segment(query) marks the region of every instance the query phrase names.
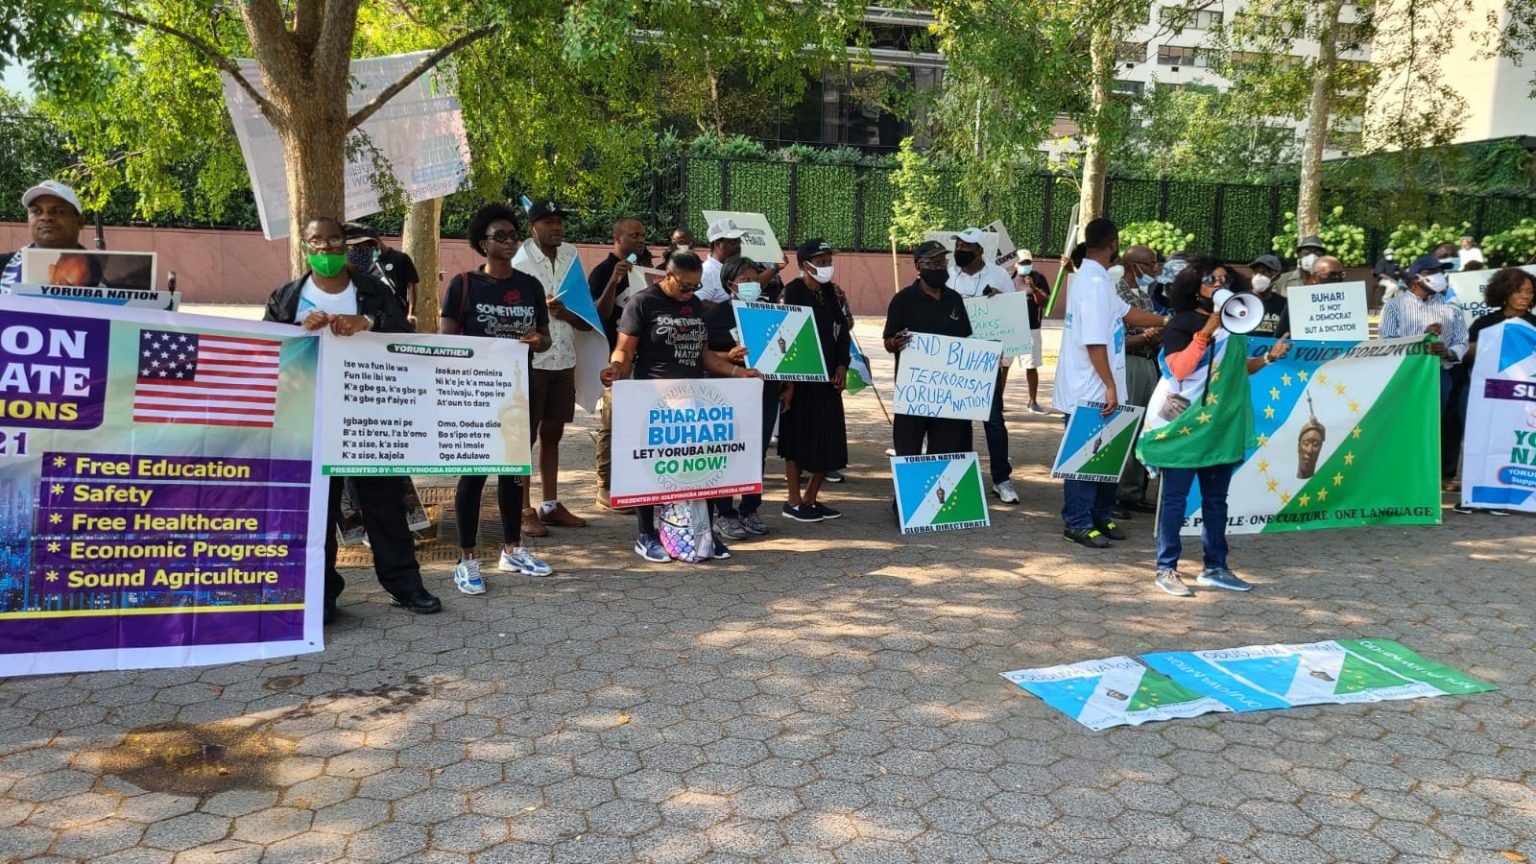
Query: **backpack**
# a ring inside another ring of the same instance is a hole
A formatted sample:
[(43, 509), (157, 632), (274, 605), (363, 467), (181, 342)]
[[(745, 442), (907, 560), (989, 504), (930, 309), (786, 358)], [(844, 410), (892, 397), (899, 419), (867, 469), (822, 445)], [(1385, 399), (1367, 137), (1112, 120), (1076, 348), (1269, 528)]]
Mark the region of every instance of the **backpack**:
[(687, 563), (696, 563), (713, 558), (714, 545), (707, 499), (698, 499), (693, 501), (675, 502), (663, 505), (659, 509), (659, 533), (662, 544), (674, 559)]

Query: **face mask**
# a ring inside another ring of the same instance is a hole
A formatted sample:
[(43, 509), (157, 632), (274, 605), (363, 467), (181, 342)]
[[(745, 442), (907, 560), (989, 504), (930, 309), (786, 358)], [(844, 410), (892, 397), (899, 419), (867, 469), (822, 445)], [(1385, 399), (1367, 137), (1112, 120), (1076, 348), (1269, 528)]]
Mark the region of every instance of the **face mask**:
[(1143, 273), (1136, 278), (1137, 287), (1144, 291), (1147, 291), (1153, 283), (1153, 278), (1149, 275)]
[(1255, 275), (1252, 279), (1252, 286), (1255, 291), (1261, 293), (1265, 292), (1271, 287), (1272, 281), (1270, 277), (1266, 275)]
[(736, 293), (737, 299), (746, 302), (755, 302), (759, 300), (761, 296), (761, 286), (758, 282), (739, 283), (736, 287)]
[(1301, 269), (1305, 272), (1310, 273), (1319, 256), (1314, 253), (1308, 253), (1300, 258), (1299, 263)]
[(336, 276), (345, 270), (347, 263), (347, 258), (346, 254), (322, 253), (310, 253), (306, 256), (309, 266), (317, 275), (327, 278)]
[(1108, 268), (1108, 274), (1112, 284), (1118, 284), (1122, 279), (1124, 275), (1124, 267), (1120, 265), (1115, 265)]
[(1448, 278), (1444, 272), (1430, 274), (1427, 278), (1427, 284), (1430, 291), (1436, 294), (1442, 294), (1448, 289)]
[(935, 268), (937, 269), (924, 269), (920, 271), (920, 277), (923, 282), (934, 289), (943, 289), (947, 284), (949, 276), (947, 269)]
[(807, 267), (810, 274), (818, 283), (823, 284), (829, 283), (833, 277), (834, 271), (834, 266), (818, 267), (808, 263)]
[(976, 260), (977, 254), (972, 251), (955, 251), (952, 256), (957, 267), (964, 268), (968, 266)]
[(366, 272), (371, 269), (377, 258), (377, 253), (371, 249), (360, 248), (349, 250), (346, 255), (347, 261), (355, 270)]
[(1033, 271), (1032, 263), (1031, 265), (1020, 265), (1017, 269), (1017, 274), (1026, 276), (1030, 275)]

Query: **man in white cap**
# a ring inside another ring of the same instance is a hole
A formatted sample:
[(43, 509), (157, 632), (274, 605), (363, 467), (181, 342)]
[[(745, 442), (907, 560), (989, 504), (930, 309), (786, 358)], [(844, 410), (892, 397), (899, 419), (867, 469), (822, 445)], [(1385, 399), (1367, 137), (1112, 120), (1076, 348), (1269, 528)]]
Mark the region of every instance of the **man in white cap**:
[(709, 255), (704, 259), (701, 286), (695, 296), (700, 300), (716, 303), (730, 301), (730, 295), (723, 287), (721, 276), (723, 262), (741, 254), (741, 238), (745, 235), (745, 231), (735, 226), (732, 221), (726, 219), (717, 221), (708, 225), (707, 236), (710, 246)]
[[(1005, 270), (989, 259), (985, 252), (985, 235), (979, 228), (970, 227), (955, 235), (948, 287), (964, 298), (983, 297), (1015, 292), (1013, 282)], [(1018, 504), (1019, 497), (1011, 481), (1008, 434), (1003, 414), (1003, 395), (1012, 358), (1004, 354), (998, 370), (989, 419), (982, 424), (986, 441), (992, 487), (1003, 504)]]
[[(75, 192), (67, 186), (54, 180), (46, 180), (26, 190), (21, 199), (28, 216), (28, 223), (32, 241), (26, 248), (55, 249), (81, 249), (79, 234), (84, 225), (79, 199)], [(22, 255), (19, 251), (7, 257), (0, 271), (0, 294), (11, 293), (11, 286), (20, 282)]]

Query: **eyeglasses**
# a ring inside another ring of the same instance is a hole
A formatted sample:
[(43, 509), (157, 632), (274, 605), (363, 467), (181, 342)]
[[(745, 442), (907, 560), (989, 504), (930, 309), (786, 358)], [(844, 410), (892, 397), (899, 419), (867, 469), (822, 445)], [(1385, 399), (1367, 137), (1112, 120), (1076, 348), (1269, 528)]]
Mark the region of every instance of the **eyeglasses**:
[(323, 248), (344, 248), (346, 245), (345, 238), (334, 236), (332, 237), (316, 237), (306, 238), (305, 243), (312, 248), (318, 249)]
[(516, 232), (504, 230), (487, 233), (486, 238), (496, 243), (503, 244), (515, 241), (519, 239)]
[(1319, 283), (1329, 284), (1340, 283), (1344, 281), (1344, 272), (1334, 272), (1319, 276)]

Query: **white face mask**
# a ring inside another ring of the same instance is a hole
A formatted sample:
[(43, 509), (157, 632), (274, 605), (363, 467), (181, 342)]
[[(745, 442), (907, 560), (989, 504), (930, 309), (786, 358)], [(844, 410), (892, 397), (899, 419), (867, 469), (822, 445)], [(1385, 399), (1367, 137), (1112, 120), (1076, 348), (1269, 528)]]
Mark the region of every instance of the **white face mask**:
[(827, 284), (832, 280), (834, 273), (834, 266), (818, 267), (816, 265), (807, 263), (806, 268), (810, 275), (820, 284)]
[(1017, 271), (1018, 275), (1022, 275), (1026, 276), (1031, 274), (1033, 270), (1032, 264), (1018, 265)]
[(736, 292), (737, 298), (745, 302), (755, 302), (759, 300), (761, 296), (761, 285), (753, 280), (745, 283), (739, 283), (736, 287)]
[(1255, 292), (1262, 293), (1268, 291), (1272, 284), (1271, 278), (1266, 275), (1255, 275), (1252, 279), (1252, 285)]
[(1118, 284), (1123, 278), (1125, 270), (1123, 266), (1118, 264), (1108, 268), (1108, 274), (1112, 284)]
[(1310, 273), (1319, 256), (1314, 253), (1308, 253), (1300, 258), (1299, 263), (1301, 270), (1305, 272)]
[(1429, 275), (1426, 280), (1429, 290), (1436, 294), (1442, 294), (1448, 289), (1448, 278), (1444, 272), (1437, 272)]

